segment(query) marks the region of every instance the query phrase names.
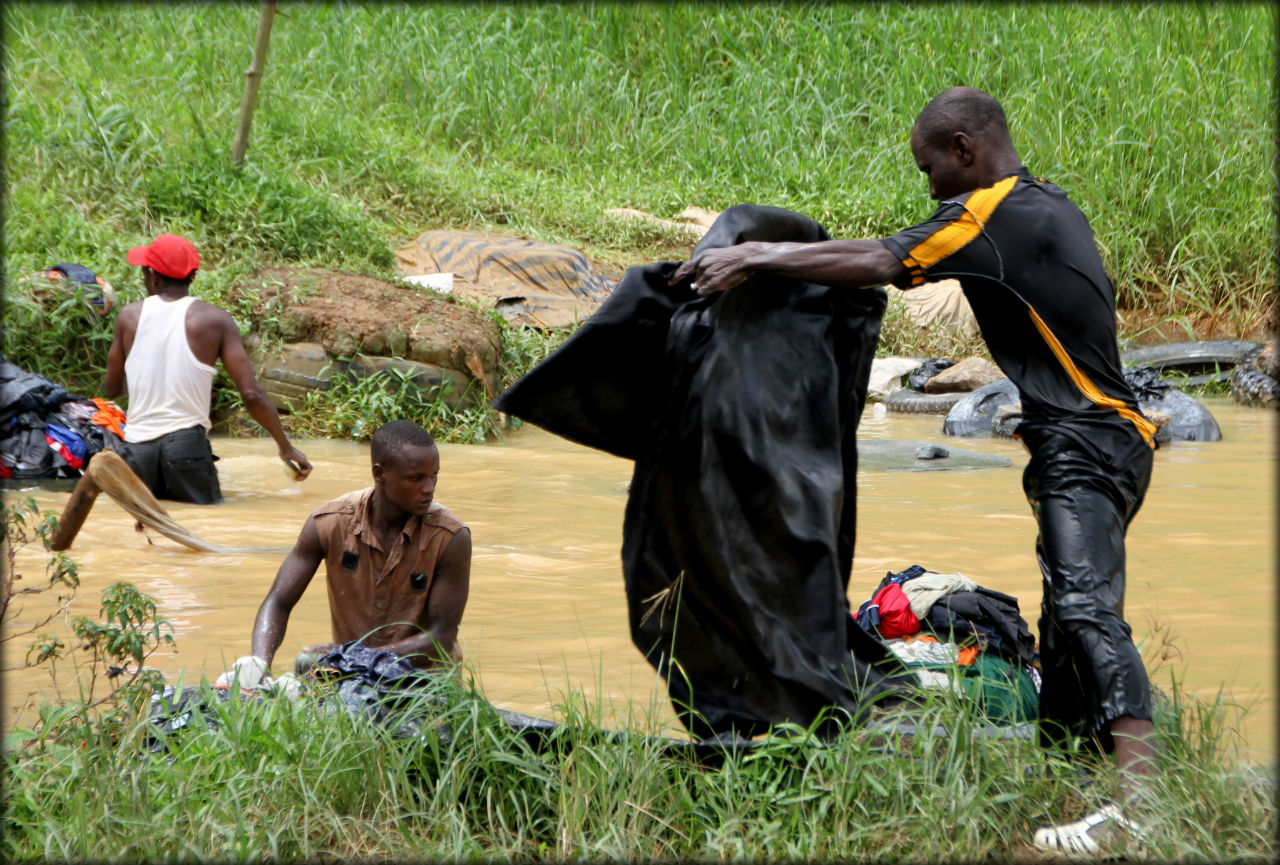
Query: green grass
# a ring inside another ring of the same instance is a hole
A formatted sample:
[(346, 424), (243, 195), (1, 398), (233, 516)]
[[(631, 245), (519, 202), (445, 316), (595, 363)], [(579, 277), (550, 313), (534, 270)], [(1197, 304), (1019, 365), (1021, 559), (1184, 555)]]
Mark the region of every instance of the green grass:
[(925, 101), (945, 86), (963, 82), (988, 89), (1003, 101), (1027, 166), (1067, 188), (1090, 217), (1124, 305), (1219, 315), (1240, 325), (1258, 316), (1274, 281), (1271, 192), (1274, 187), (1274, 11), (1268, 4), (484, 4), (297, 4), (276, 20), (245, 170), (233, 171), (228, 155), (258, 4), (13, 4), (5, 10), (7, 253), (12, 273), (59, 260), (84, 261), (118, 284), (136, 281), (122, 260), (127, 247), (165, 229), (191, 234), (213, 273), (269, 260), (313, 262), (377, 271), (391, 266), (390, 248), (433, 226), (496, 226), (584, 248), (599, 258), (628, 264), (681, 252), (675, 238), (604, 217), (607, 207), (631, 206), (669, 217), (690, 202), (718, 210), (745, 200), (808, 212), (840, 236), (887, 234), (926, 215), (930, 205), (907, 148), (908, 126)]
[[(188, 727), (169, 735), (167, 756), (143, 753), (137, 726), (107, 737), (73, 710), (47, 711), (43, 734), (12, 738), (6, 753), (7, 796), (3, 848), (6, 860), (215, 861), (349, 859), (483, 861), (817, 860), (1006, 861), (1029, 856), (1027, 840), (1035, 825), (1077, 817), (1112, 791), (1111, 770), (1079, 771), (1088, 761), (1048, 753), (1029, 742), (969, 740), (977, 719), (967, 704), (941, 699), (914, 711), (913, 720), (946, 728), (950, 736), (880, 737), (850, 729), (825, 746), (801, 729), (783, 729), (759, 749), (709, 769), (667, 752), (640, 730), (620, 740), (608, 736), (580, 694), (570, 694), (556, 713), (565, 724), (542, 750), (533, 747), (491, 716), (481, 698), (463, 687), (444, 685), (449, 703), (417, 738), (396, 737), (386, 727), (327, 712), (312, 702), (213, 703), (211, 730), (196, 716)], [(1156, 785), (1151, 844), (1142, 855), (1191, 861), (1270, 861), (1275, 852), (1274, 779), (1233, 759), (1229, 706), (1183, 700), (1167, 703), (1157, 719), (1163, 776)]]

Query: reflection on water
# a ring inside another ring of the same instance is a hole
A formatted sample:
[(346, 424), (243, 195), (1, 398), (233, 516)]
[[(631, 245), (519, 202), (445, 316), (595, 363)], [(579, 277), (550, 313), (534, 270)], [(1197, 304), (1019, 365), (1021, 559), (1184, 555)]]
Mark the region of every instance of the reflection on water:
[[(578, 691), (615, 723), (652, 719), (677, 729), (660, 682), (630, 642), (620, 567), (620, 533), (631, 464), (525, 426), (492, 446), (443, 445), (438, 498), (472, 528), (474, 549), (472, 591), (462, 629), (463, 649), (485, 695), (504, 708), (546, 716)], [(1252, 749), (1269, 758), (1275, 747), (1275, 414), (1216, 399), (1208, 403), (1224, 431), (1221, 443), (1176, 443), (1160, 450), (1147, 500), (1129, 532), (1127, 615), (1149, 661), (1163, 654), (1152, 679), (1167, 689), (1173, 676), (1199, 698), (1211, 699), (1222, 687), (1252, 708), (1244, 727)], [(309, 510), (332, 498), (370, 484), (368, 446), (334, 440), (304, 443), (316, 471), (301, 485), (284, 478), (269, 440), (216, 440), (225, 504), (211, 507), (166, 503), (174, 519), (213, 543), (271, 545), (276, 553), (231, 555), (192, 552), (164, 538), (135, 534), (131, 517), (102, 495), (71, 550), (84, 580), (73, 613), (95, 616), (101, 588), (126, 579), (157, 598), (176, 629), (177, 652), (156, 657), (155, 665), (172, 678), (214, 677), (236, 657), (248, 653), (252, 618)], [(1009, 457), (1012, 467), (958, 471), (859, 473), (857, 547), (849, 594), (855, 608), (886, 573), (917, 562), (933, 570), (963, 573), (992, 588), (1017, 596), (1034, 633), (1041, 585), (1033, 550), (1035, 528), (1019, 485), (1027, 454), (1012, 440), (945, 438), (939, 417), (877, 416), (869, 410), (863, 420), (862, 437), (936, 441)], [(298, 648), (328, 639), (329, 619), (322, 572), (296, 608), (278, 658), (284, 668)], [(6, 673), (5, 718), (9, 726), (32, 694), (49, 688), (46, 673)], [(29, 549), (19, 554), (17, 570), (34, 576), (44, 570), (41, 557)], [(35, 492), (41, 508), (61, 510), (68, 493)], [(5, 663), (19, 661), (26, 646), (12, 646)]]

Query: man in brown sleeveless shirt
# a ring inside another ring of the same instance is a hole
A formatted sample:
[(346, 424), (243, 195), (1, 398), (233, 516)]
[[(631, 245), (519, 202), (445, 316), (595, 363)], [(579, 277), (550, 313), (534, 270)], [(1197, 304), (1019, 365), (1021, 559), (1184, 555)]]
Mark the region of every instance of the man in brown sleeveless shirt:
[(334, 644), (360, 639), (364, 645), (409, 657), (417, 666), (429, 667), (461, 661), (456, 635), (467, 599), (472, 548), (469, 530), (434, 498), (440, 454), (429, 432), (411, 421), (399, 420), (382, 425), (374, 434), (371, 445), (373, 488), (347, 494), (318, 508), (309, 516), (258, 612), (252, 636), (252, 656), (239, 659), (227, 679), (238, 677), (241, 686), (253, 687), (269, 667), (283, 639), (290, 614), (323, 560), (325, 564)]

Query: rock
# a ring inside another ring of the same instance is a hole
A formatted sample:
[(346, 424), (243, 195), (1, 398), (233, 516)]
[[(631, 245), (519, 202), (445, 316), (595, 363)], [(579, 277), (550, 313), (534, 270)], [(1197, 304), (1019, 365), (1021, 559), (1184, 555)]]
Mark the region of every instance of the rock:
[(1171, 421), (1171, 417), (1167, 414), (1163, 412), (1154, 410), (1148, 410), (1143, 412), (1144, 416), (1156, 425), (1157, 429), (1153, 437), (1154, 441), (1161, 446), (1168, 443), (1172, 440), (1172, 434), (1170, 425)]
[(1185, 392), (1169, 386), (1159, 397), (1139, 397), (1139, 410), (1150, 419), (1153, 412), (1163, 413), (1170, 418), (1166, 428), (1171, 438), (1193, 441), (1218, 441), (1222, 438), (1219, 426), (1210, 412), (1197, 400)]
[(991, 423), (991, 431), (993, 436), (1003, 438), (1012, 438), (1016, 427), (1023, 421), (1021, 402), (1000, 406), (996, 411)]
[(933, 444), (927, 444), (917, 448), (915, 452), (915, 458), (920, 460), (943, 459), (950, 457), (950, 451), (943, 447)]
[(341, 372), (345, 365), (340, 363), (336, 366), (320, 343), (301, 342), (278, 346), (268, 353), (259, 349), (256, 353), (259, 381), (277, 409), (291, 412), (300, 409), (305, 401), (305, 394), (311, 391), (323, 391), (329, 389), (334, 372)]
[(873, 359), (868, 384), (868, 399), (878, 399), (903, 386), (903, 378), (919, 369), (923, 363), (922, 359), (914, 358), (889, 357)]
[[(925, 441), (909, 441), (885, 439), (860, 439), (857, 443), (859, 471), (929, 471), (1009, 467), (1012, 461), (1006, 456), (988, 454), (962, 448), (947, 448)], [(920, 458), (917, 454), (928, 448), (934, 448), (947, 453), (947, 458), (930, 459)]]
[(1137, 398), (1140, 411), (1149, 418), (1155, 413), (1164, 414), (1169, 420), (1160, 430), (1156, 438), (1161, 443), (1175, 438), (1196, 441), (1220, 441), (1221, 434), (1215, 419), (1199, 401), (1160, 378), (1158, 369), (1149, 365), (1124, 370), (1124, 379)]
[[(360, 275), (328, 269), (276, 267), (263, 270), (233, 292), (233, 298), (256, 289), (256, 304), (262, 308), (258, 321), (275, 321), (286, 343), (306, 346), (289, 352), (288, 360), (277, 357), (276, 400), (295, 402), (300, 393), (284, 385), (304, 389), (322, 388), (321, 361), (316, 346), (331, 360), (355, 358), (398, 358), (421, 365), (404, 368), (424, 383), (436, 378), (452, 380), (452, 393), (462, 394), (471, 390), (487, 398), (497, 394), (497, 368), (501, 345), (499, 325), (484, 313), (432, 293)], [(479, 383), (478, 390), (469, 386), (472, 379)], [(346, 369), (336, 362), (335, 371)]]
[(923, 389), (928, 393), (970, 392), (1006, 377), (997, 365), (984, 359), (976, 357), (968, 357), (940, 372), (925, 382)]
[(996, 411), (1002, 406), (1017, 403), (1020, 399), (1018, 389), (1007, 377), (979, 388), (963, 396), (947, 413), (943, 426), (943, 434), (960, 436), (990, 435)]

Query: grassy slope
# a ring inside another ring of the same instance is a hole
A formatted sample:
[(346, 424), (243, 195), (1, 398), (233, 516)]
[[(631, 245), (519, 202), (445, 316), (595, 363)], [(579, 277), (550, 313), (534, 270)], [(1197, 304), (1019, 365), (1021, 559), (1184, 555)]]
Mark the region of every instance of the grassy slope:
[(927, 214), (929, 203), (905, 143), (910, 121), (929, 96), (956, 82), (987, 88), (1003, 101), (1027, 166), (1066, 187), (1092, 219), (1124, 305), (1212, 313), (1243, 323), (1256, 314), (1272, 284), (1270, 191), (1274, 183), (1273, 11), (1267, 6), (1000, 4), (988, 5), (380, 5), (287, 4), (276, 21), (245, 172), (230, 171), (228, 153), (257, 16), (257, 4), (142, 5), (7, 4), (5, 12), (9, 202), (4, 223), (11, 274), (59, 260), (84, 261), (120, 285), (137, 281), (122, 262), (127, 247), (165, 229), (190, 234), (205, 254), (210, 292), (261, 259), (303, 260), (376, 271), (391, 265), (390, 247), (438, 225), (494, 225), (586, 248), (599, 257), (626, 264), (680, 251), (681, 245), (653, 230), (623, 227), (600, 213), (610, 206), (633, 206), (668, 217), (690, 203), (718, 209), (746, 199), (804, 210), (840, 235), (884, 234)]

